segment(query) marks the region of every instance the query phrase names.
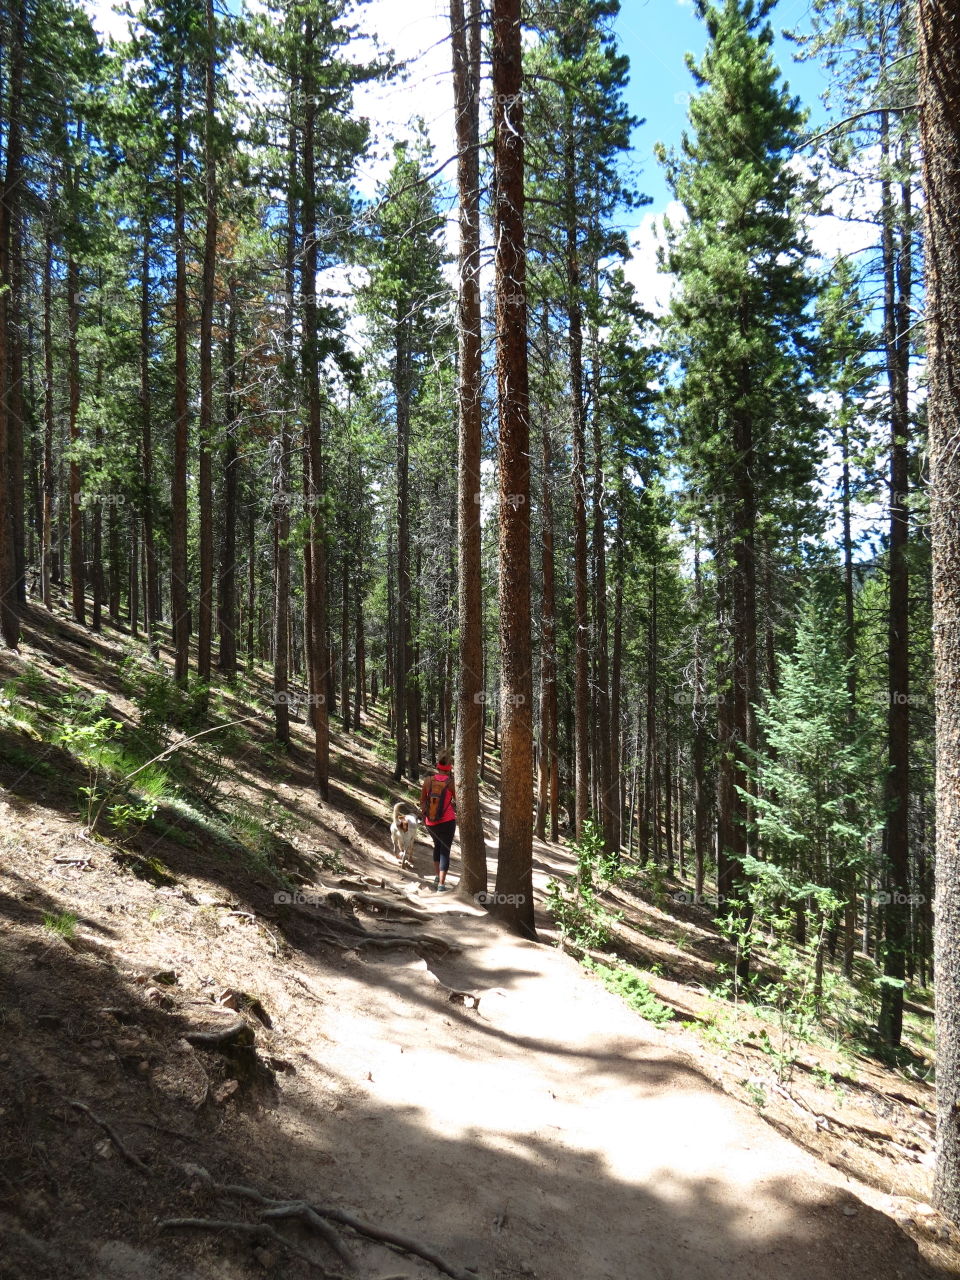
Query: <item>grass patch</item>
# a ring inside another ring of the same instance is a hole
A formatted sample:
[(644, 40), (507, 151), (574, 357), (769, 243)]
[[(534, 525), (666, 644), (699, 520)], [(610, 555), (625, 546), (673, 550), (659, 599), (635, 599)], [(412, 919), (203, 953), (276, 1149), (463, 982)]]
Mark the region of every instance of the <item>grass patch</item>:
[(68, 911), (63, 911), (58, 913), (44, 913), (43, 920), (44, 927), (52, 933), (65, 939), (72, 939), (75, 935), (78, 921), (76, 915)]

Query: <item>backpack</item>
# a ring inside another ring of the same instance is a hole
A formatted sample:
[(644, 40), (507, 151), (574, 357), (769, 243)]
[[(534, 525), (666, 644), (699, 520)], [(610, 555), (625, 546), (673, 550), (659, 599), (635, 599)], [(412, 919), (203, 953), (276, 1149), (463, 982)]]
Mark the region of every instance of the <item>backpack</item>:
[(447, 796), (450, 790), (449, 780), (445, 781), (438, 777), (433, 777), (430, 781), (426, 800), (425, 815), (427, 821), (431, 823), (439, 823), (445, 808)]

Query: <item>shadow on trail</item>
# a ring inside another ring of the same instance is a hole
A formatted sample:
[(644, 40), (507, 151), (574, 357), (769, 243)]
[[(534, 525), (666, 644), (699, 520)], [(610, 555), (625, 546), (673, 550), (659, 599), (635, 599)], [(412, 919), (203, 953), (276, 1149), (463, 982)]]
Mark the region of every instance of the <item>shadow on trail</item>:
[[(836, 1280), (837, 1275), (931, 1280), (939, 1274), (920, 1264), (914, 1244), (888, 1219), (845, 1193), (828, 1189), (819, 1202), (798, 1195), (787, 1178), (764, 1187), (777, 1224), (719, 1178), (690, 1180), (670, 1173), (671, 1150), (662, 1150), (662, 1174), (643, 1185), (617, 1175), (602, 1151), (565, 1145), (563, 1134), (502, 1128), (497, 1080), (498, 1046), (448, 1059), (443, 1078), (422, 1077), (422, 1089), (463, 1096), (459, 1122), (438, 1129), (421, 1105), (384, 1100), (378, 1080), (340, 1074), (324, 1060), (322, 1043), (287, 1060), (274, 1090), (245, 1083), (223, 1104), (212, 1101), (203, 1081), (217, 1085), (238, 1066), (221, 1054), (184, 1045), (183, 1030), (198, 1016), (149, 1004), (140, 986), (96, 955), (42, 947), (36, 938), (20, 934), (0, 965), (5, 1027), (0, 1109), (0, 1221), (5, 1235), (2, 1274), (10, 1280), (191, 1280), (196, 1277), (264, 1275), (264, 1262), (251, 1241), (235, 1233), (161, 1233), (156, 1222), (167, 1217), (251, 1218), (250, 1208), (203, 1191), (182, 1166), (202, 1164), (219, 1181), (244, 1183), (278, 1199), (303, 1198), (349, 1208), (369, 1221), (416, 1238), (484, 1279), (535, 1274), (542, 1280), (728, 1280), (732, 1274), (745, 1280)], [(374, 1246), (351, 1246), (360, 1252), (358, 1275), (435, 1276), (434, 1269)], [(578, 1054), (580, 1071), (627, 1070), (652, 1091), (671, 1084), (666, 1064), (616, 1063), (601, 1054)], [(409, 1000), (411, 984), (380, 965), (348, 965), (350, 981), (370, 981), (388, 996), (394, 985)], [(304, 1280), (314, 1269), (275, 1245), (268, 1274)], [(316, 953), (313, 971), (336, 987), (345, 974), (343, 958)], [(283, 1233), (328, 1265), (332, 1259), (316, 1237), (286, 1227)], [(469, 1096), (479, 1065), (489, 1067), (489, 1096)], [(105, 1122), (143, 1168), (132, 1168), (96, 1121)], [(409, 1045), (429, 1048), (430, 1031), (409, 1021)], [(269, 1047), (278, 1028), (256, 1034)], [(96, 1119), (72, 1106), (74, 1099), (89, 1107)], [(553, 1043), (530, 1050), (558, 1053)]]

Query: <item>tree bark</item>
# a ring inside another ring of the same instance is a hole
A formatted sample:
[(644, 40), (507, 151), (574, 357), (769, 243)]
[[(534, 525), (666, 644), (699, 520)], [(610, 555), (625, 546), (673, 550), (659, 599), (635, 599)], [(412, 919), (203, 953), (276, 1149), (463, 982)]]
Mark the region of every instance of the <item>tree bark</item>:
[(496, 373), (498, 412), (499, 507), (498, 512), (500, 668), (502, 721), (501, 788), (496, 912), (510, 927), (535, 940), (532, 870), (533, 801), (530, 542), (529, 400), (527, 352), (526, 260), (524, 221), (524, 128), (523, 124), (521, 10), (520, 0), (493, 0), (492, 43), (495, 216)]
[(582, 358), (583, 341), (580, 290), (581, 286), (577, 229), (577, 196), (575, 180), (575, 141), (572, 128), (568, 128), (564, 156), (564, 169), (566, 289), (565, 303), (568, 323), (569, 387), (573, 442), (572, 472), (574, 545), (573, 567), (574, 585), (574, 728), (575, 796), (574, 830), (578, 838), (582, 835), (584, 822), (590, 815), (590, 766), (589, 666), (590, 634), (588, 591), (586, 496), (586, 437)]
[[(886, 809), (885, 854), (889, 881), (885, 891), (890, 895), (884, 909), (884, 976), (890, 980), (882, 985), (878, 1031), (889, 1046), (900, 1045), (903, 1016), (903, 985), (908, 930), (910, 769), (909, 764), (909, 569), (907, 555), (909, 533), (908, 456), (909, 445), (910, 209), (909, 187), (904, 187), (899, 227), (890, 182), (886, 177), (881, 184), (883, 270), (884, 274), (884, 341), (890, 410), (888, 676)], [(882, 118), (881, 150), (885, 163), (890, 159), (889, 121), (885, 112)]]
[(302, 289), (304, 302), (303, 360), (308, 412), (308, 457), (310, 488), (310, 592), (312, 601), (313, 661), (313, 713), (315, 744), (315, 782), (321, 798), (327, 800), (329, 791), (329, 756), (328, 693), (329, 653), (327, 631), (327, 563), (326, 530), (323, 502), (322, 413), (318, 342), (319, 321), (316, 286), (318, 255), (316, 216), (316, 171), (315, 158), (316, 90), (313, 59), (315, 42), (313, 20), (308, 16), (304, 25), (304, 57), (302, 81), (304, 108), (302, 223), (303, 251)]
[(603, 836), (604, 851), (608, 856), (615, 851), (615, 791), (619, 789), (619, 779), (613, 779), (611, 761), (609, 667), (609, 631), (608, 627), (603, 462), (603, 447), (599, 414), (599, 362), (597, 354), (598, 336), (595, 331), (592, 336), (594, 373), (593, 450), (593, 478), (592, 497), (594, 582), (593, 586), (594, 618), (592, 641), (596, 664), (596, 683), (594, 699), (594, 717), (596, 728), (595, 769), (598, 799), (597, 810)]
[(205, 94), (204, 99), (204, 178), (205, 216), (199, 335), (199, 450), (198, 473), (199, 560), (198, 635), (198, 680), (206, 685), (210, 682), (212, 665), (214, 552), (213, 495), (213, 319), (218, 228), (216, 151), (214, 142), (215, 120), (215, 97), (217, 66), (216, 30), (212, 0), (205, 0), (206, 46), (204, 57)]
[(152, 405), (150, 378), (151, 330), (150, 321), (150, 265), (151, 227), (149, 217), (144, 215), (141, 222), (140, 328), (140, 397), (143, 480), (142, 514), (145, 566), (144, 608), (146, 633), (149, 639), (151, 654), (156, 658), (159, 653), (160, 591), (154, 532), (153, 488)]
[[(55, 412), (54, 387), (54, 361), (52, 327), (53, 297), (52, 283), (53, 271), (53, 230), (48, 226), (45, 238), (43, 285), (43, 354), (44, 376), (44, 424), (43, 447), (41, 557), (40, 573), (42, 602), (48, 610), (52, 608), (51, 567), (54, 516), (55, 476), (53, 447)], [(49, 205), (48, 218), (52, 220), (56, 193), (55, 185), (51, 180), (48, 196)]]
[(173, 645), (175, 653), (175, 681), (184, 686), (188, 679), (191, 623), (188, 576), (188, 517), (187, 484), (189, 435), (187, 306), (186, 237), (184, 158), (184, 95), (185, 69), (181, 58), (175, 70), (174, 103), (174, 242), (175, 264), (174, 317), (174, 446), (171, 482), (171, 579), (170, 589)]
[(553, 458), (548, 417), (544, 414), (541, 425), (543, 474), (541, 508), (542, 542), (541, 698), (540, 705), (541, 740), (536, 833), (540, 839), (545, 838), (547, 813), (550, 815), (550, 840), (556, 842), (558, 838), (558, 753), (557, 747), (558, 719), (555, 573), (553, 483)]
[(486, 892), (488, 882), (485, 844), (479, 794), (479, 774), (484, 718), (482, 607), (481, 494), (482, 367), (481, 360), (479, 99), (480, 89), (481, 0), (468, 0), (468, 15), (462, 0), (450, 0), (459, 200), (459, 278), (457, 319), (459, 355), (458, 414), (457, 567), (459, 640), (455, 750), (455, 772), (461, 864), (460, 894), (467, 897)]
[(68, 259), (66, 275), (68, 419), (68, 432), (71, 449), (69, 468), (69, 522), (71, 601), (74, 620), (83, 626), (86, 622), (85, 595), (85, 568), (81, 470), (77, 454), (79, 443), (80, 365), (78, 342), (80, 277), (78, 264), (71, 254)]
[(960, 241), (957, 236), (957, 211), (960, 206), (960, 15), (950, 0), (919, 0), (919, 19), (921, 127), (927, 266), (927, 351), (933, 569), (933, 620), (937, 758), (936, 781), (937, 850), (936, 863), (935, 960), (937, 1067), (937, 1146), (933, 1196), (935, 1207), (955, 1222), (960, 1221), (960, 620), (960, 457), (957, 450), (957, 428), (960, 421)]
[(218, 602), (218, 633), (219, 637), (218, 668), (231, 681), (237, 675), (237, 517), (239, 478), (239, 461), (237, 440), (238, 418), (236, 387), (236, 346), (238, 315), (237, 282), (235, 278), (230, 281), (228, 293), (225, 354), (226, 374), (225, 404), (227, 429), (223, 455), (223, 530), (220, 551)]
[(13, 349), (18, 340), (15, 330), (19, 319), (14, 313), (14, 279), (18, 268), (13, 261), (16, 251), (16, 230), (22, 193), (22, 106), (27, 12), (25, 0), (19, 0), (10, 15), (9, 86), (7, 93), (6, 162), (0, 194), (0, 632), (6, 645), (14, 649), (19, 646), (20, 630), (14, 528), (16, 517), (15, 489), (21, 485), (23, 477), (12, 473), (11, 462), (16, 453), (16, 438), (23, 425), (17, 421), (13, 391), (16, 361)]

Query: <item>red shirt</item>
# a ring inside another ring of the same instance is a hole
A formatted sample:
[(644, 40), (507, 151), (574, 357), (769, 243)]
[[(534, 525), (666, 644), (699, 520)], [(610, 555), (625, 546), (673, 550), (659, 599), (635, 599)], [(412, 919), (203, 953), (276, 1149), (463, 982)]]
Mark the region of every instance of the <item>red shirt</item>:
[(448, 789), (444, 798), (444, 806), (438, 818), (431, 822), (425, 817), (426, 826), (438, 825), (456, 819), (456, 814), (454, 806), (455, 794), (454, 782), (450, 766), (438, 766), (437, 772), (425, 780), (422, 786), (420, 801), (420, 809), (426, 816), (427, 808), (427, 800), (431, 782), (435, 779), (439, 780), (447, 784)]

